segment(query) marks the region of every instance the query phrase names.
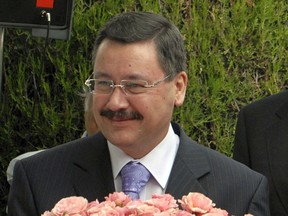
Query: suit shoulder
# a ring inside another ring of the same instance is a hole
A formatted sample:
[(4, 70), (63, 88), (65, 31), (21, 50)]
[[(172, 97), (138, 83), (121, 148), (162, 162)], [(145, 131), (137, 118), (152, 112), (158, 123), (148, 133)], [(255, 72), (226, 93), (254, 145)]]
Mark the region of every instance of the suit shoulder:
[(284, 104), (286, 103), (287, 105), (288, 101), (288, 91), (282, 91), (280, 93), (263, 98), (253, 102), (250, 104), (247, 105), (242, 109), (246, 111), (249, 110), (255, 110), (259, 111), (260, 110), (264, 110), (275, 111)]
[(259, 181), (265, 176), (259, 173), (254, 171), (245, 165), (218, 151), (209, 148), (194, 141), (187, 137), (182, 136), (182, 137), (178, 151), (182, 158), (187, 164), (187, 166), (191, 166), (194, 171), (198, 173), (198, 167), (194, 167), (194, 164), (201, 164), (201, 166), (206, 166), (210, 167), (210, 171), (215, 174), (225, 176), (229, 178), (229, 176), (238, 174), (239, 178), (234, 179), (242, 179), (245, 177)]
[(258, 181), (261, 181), (261, 179), (266, 178), (263, 175), (251, 169), (247, 166), (242, 163), (239, 162), (230, 157), (229, 157), (224, 154), (217, 151), (204, 146), (202, 146), (198, 144), (200, 149), (201, 147), (206, 153), (209, 162), (210, 168), (211, 166), (212, 171), (218, 170), (222, 170), (221, 172), (228, 174), (226, 175), (236, 174), (242, 177), (254, 179)]
[[(82, 153), (82, 152), (101, 151), (101, 148), (105, 147), (103, 146), (105, 145), (100, 145), (105, 143), (105, 139), (103, 138), (102, 134), (96, 134), (96, 135), (89, 137), (85, 137), (74, 140), (45, 150), (33, 155), (30, 157), (25, 158), (21, 160), (25, 163), (33, 163), (43, 161), (48, 161), (52, 159), (57, 160), (61, 157), (63, 161), (69, 157), (73, 157)], [(100, 150), (97, 149), (99, 148)]]

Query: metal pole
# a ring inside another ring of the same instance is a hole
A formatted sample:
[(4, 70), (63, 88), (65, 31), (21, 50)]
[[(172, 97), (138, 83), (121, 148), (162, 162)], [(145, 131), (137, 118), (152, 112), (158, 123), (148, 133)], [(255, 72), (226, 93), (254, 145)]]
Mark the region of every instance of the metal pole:
[(2, 75), (3, 69), (3, 57), (4, 41), (4, 28), (2, 27), (0, 27), (0, 101), (1, 103), (2, 87), (2, 81), (3, 73)]

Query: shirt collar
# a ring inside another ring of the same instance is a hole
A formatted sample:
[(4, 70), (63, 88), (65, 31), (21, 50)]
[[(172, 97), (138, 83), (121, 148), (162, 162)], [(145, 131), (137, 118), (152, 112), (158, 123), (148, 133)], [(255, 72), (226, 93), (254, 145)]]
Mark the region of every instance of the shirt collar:
[[(166, 187), (169, 177), (179, 145), (179, 137), (175, 134), (170, 123), (168, 132), (163, 140), (150, 152), (142, 158), (136, 160), (143, 164), (150, 172), (162, 188), (163, 190)], [(113, 176), (115, 180), (120, 172), (123, 166), (130, 161), (134, 159), (126, 154), (119, 148), (107, 140), (109, 149), (112, 166)]]

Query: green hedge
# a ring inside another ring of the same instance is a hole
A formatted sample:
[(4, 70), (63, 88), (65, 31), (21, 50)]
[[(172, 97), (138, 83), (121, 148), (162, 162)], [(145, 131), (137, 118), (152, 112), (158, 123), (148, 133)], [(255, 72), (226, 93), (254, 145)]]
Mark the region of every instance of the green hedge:
[(189, 85), (185, 103), (182, 107), (175, 110), (174, 119), (184, 127), (190, 137), (202, 144), (231, 156), (236, 119), (239, 109), (250, 102), (268, 95), (276, 93), (287, 88), (288, 84), (288, 50), (288, 2), (284, 0), (200, 0), (188, 1), (162, 0), (158, 1), (152, 0), (113, 0), (102, 1), (76, 0), (75, 5), (72, 34), (70, 41), (50, 40), (45, 54), (46, 58), (43, 72), (41, 68), (41, 63), (45, 39), (33, 37), (28, 31), (17, 29), (5, 29), (3, 68), (3, 86), (1, 94), (0, 143), (0, 155), (1, 174), (0, 178), (1, 206), (0, 215), (4, 214), (9, 186), (6, 181), (6, 169), (10, 160), (20, 154), (28, 151), (51, 147), (80, 137), (84, 129), (83, 114), (83, 100), (79, 95), (85, 80), (89, 75), (92, 68), (90, 60), (93, 43), (98, 30), (109, 17), (124, 11), (139, 10), (160, 13), (172, 20), (180, 29), (186, 41), (188, 60), (188, 67)]

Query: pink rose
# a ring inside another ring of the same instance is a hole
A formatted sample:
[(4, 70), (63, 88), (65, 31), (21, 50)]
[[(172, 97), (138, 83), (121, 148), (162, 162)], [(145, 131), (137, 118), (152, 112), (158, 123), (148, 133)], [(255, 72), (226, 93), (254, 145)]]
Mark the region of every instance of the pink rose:
[(124, 209), (118, 207), (114, 207), (107, 205), (105, 206), (100, 207), (102, 208), (95, 208), (87, 210), (87, 215), (90, 216), (125, 216), (125, 212)]
[(95, 213), (101, 212), (102, 209), (106, 211), (108, 210), (106, 209), (114, 209), (116, 206), (117, 205), (113, 202), (109, 200), (105, 200), (107, 201), (104, 201), (100, 203), (97, 201), (90, 204), (88, 204), (86, 211), (86, 212), (90, 214)]
[(51, 212), (56, 216), (60, 216), (65, 215), (70, 216), (74, 215), (81, 216), (83, 215), (84, 216), (86, 215), (84, 211), (85, 211), (88, 205), (88, 200), (82, 197), (72, 196), (70, 197), (64, 198), (59, 201), (54, 207)]
[(160, 213), (160, 211), (157, 207), (153, 206), (151, 206), (139, 200), (135, 200), (129, 203), (125, 206), (127, 209), (126, 215), (130, 215), (145, 216), (154, 216), (155, 213)]
[(180, 214), (180, 210), (176, 210), (174, 211), (166, 211), (158, 213), (155, 213), (154, 216), (195, 216), (189, 213), (187, 211), (186, 214)]
[(41, 216), (54, 216), (54, 214), (53, 213), (49, 211), (45, 211), (42, 215), (41, 213)]
[(98, 201), (93, 203), (89, 204), (86, 211), (88, 216), (94, 216), (109, 215), (122, 216), (127, 215), (128, 209), (124, 206), (125, 207), (119, 206), (117, 206), (116, 203), (107, 199), (107, 200), (100, 203)]
[(209, 212), (202, 215), (203, 216), (228, 216), (228, 212), (225, 210), (218, 208), (212, 208)]
[(96, 200), (89, 203), (88, 204), (87, 209), (92, 207), (97, 206), (100, 204), (98, 200), (96, 198)]
[[(179, 212), (183, 211), (179, 209), (177, 204), (177, 208), (171, 208), (164, 211), (163, 212), (170, 214), (168, 215), (173, 215), (174, 216), (179, 214)], [(187, 211), (188, 214), (186, 215), (190, 215), (190, 216), (192, 215), (188, 212)]]
[(181, 210), (174, 215), (178, 216), (196, 216), (196, 215), (186, 211)]
[(127, 203), (125, 207), (132, 209), (133, 208), (137, 208), (137, 206), (139, 206), (143, 204), (143, 201), (141, 200), (132, 200), (128, 203)]
[(142, 205), (137, 206), (137, 212), (138, 214), (136, 215), (143, 216), (154, 216), (155, 213), (160, 213), (160, 211), (157, 207), (153, 206), (150, 206), (146, 204), (142, 204)]
[(106, 201), (108, 200), (112, 202), (116, 202), (114, 203), (118, 206), (124, 206), (129, 202), (131, 201), (131, 198), (122, 192), (115, 192), (111, 194), (110, 193), (108, 197), (105, 197)]
[(169, 209), (176, 208), (178, 207), (177, 201), (174, 198), (174, 197), (169, 194), (160, 195), (154, 194), (152, 195), (152, 199), (145, 201), (146, 204), (154, 206), (160, 210), (161, 211), (165, 211)]
[(186, 196), (183, 196), (181, 201), (180, 199), (179, 202), (184, 210), (185, 210), (191, 213), (201, 213), (201, 214), (209, 212), (214, 206), (211, 199), (200, 193), (190, 193)]
[(100, 204), (98, 200), (94, 200), (96, 201), (93, 201), (89, 203), (88, 204), (87, 208), (86, 209), (86, 213), (89, 213), (95, 211), (93, 210), (100, 208), (98, 207)]

